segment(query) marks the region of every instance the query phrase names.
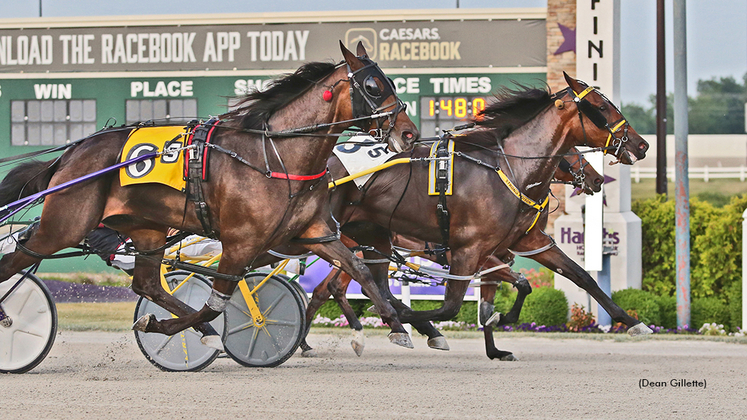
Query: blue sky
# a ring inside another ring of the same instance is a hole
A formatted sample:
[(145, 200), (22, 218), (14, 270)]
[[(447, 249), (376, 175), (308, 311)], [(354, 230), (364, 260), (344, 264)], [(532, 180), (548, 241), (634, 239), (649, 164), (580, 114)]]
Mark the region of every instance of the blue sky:
[[(688, 50), (688, 94), (692, 96), (698, 79), (732, 76), (739, 80), (747, 71), (747, 0), (691, 0), (687, 2)], [(634, 102), (648, 105), (648, 97), (655, 92), (656, 52), (655, 42), (656, 0), (621, 0), (621, 102), (626, 103)], [(289, 0), (256, 1), (236, 0), (211, 0), (209, 13), (248, 13), (301, 11), (350, 10), (455, 8), (458, 0), (411, 0), (404, 2), (393, 0), (349, 0), (343, 1), (321, 0), (309, 1)], [(206, 2), (198, 0), (165, 1), (143, 0), (111, 1), (105, 0), (41, 0), (44, 17), (165, 14), (207, 13)], [(546, 7), (546, 0), (459, 0), (461, 8), (524, 7)], [(39, 0), (0, 0), (4, 18), (39, 16)], [(667, 0), (667, 91), (673, 90), (672, 39), (672, 0)]]

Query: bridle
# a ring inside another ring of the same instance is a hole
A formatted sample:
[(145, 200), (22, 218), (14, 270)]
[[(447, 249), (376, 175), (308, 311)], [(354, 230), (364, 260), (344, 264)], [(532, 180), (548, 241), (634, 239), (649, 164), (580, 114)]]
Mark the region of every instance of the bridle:
[[(586, 176), (584, 170), (586, 166), (590, 164), (588, 161), (584, 160), (581, 153), (577, 151), (577, 160), (572, 163), (568, 162), (565, 158), (561, 159), (559, 165), (559, 169), (573, 176), (573, 181), (570, 182), (571, 185), (575, 187), (585, 189), (585, 180)], [(573, 166), (578, 164), (579, 166), (578, 170), (574, 171)]]
[[(406, 105), (396, 94), (396, 90), (391, 80), (385, 76), (377, 64), (365, 56), (357, 57), (365, 66), (355, 71), (346, 63), (348, 71), (347, 75), (350, 87), (351, 108), (353, 119), (366, 122), (362, 128), (371, 133), (373, 137), (383, 139), (388, 138), (395, 125), (398, 115), (406, 109)], [(395, 97), (395, 102), (385, 106), (383, 101), (391, 96)], [(389, 123), (387, 131), (383, 133), (383, 121), (385, 117)], [(375, 81), (376, 76), (384, 85), (382, 90)], [(372, 129), (372, 120), (376, 122), (376, 127)]]
[[(576, 93), (571, 87), (567, 87), (567, 92), (572, 95), (574, 104), (576, 104), (579, 118), (584, 135), (584, 145), (588, 146), (587, 136), (583, 121), (583, 116), (586, 116), (597, 128), (606, 130), (609, 134), (604, 149), (605, 156), (610, 149), (615, 149), (614, 155), (618, 157), (623, 146), (629, 139), (628, 132), (630, 125), (619, 110), (600, 92), (590, 85), (580, 93)], [(595, 92), (603, 98), (608, 105), (614, 107), (621, 116), (620, 119), (610, 124), (600, 110), (589, 102), (585, 97), (591, 92)], [(622, 137), (616, 135), (622, 131)]]

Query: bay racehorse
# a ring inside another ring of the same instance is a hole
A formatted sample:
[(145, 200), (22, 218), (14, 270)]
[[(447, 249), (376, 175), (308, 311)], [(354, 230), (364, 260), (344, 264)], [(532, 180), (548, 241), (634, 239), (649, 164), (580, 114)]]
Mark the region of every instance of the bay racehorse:
[[(545, 234), (528, 236), (542, 211), (552, 177), (560, 161), (573, 146), (599, 147), (613, 154), (621, 163), (630, 164), (644, 157), (649, 145), (625, 120), (617, 107), (598, 91), (566, 75), (568, 88), (553, 95), (542, 89), (522, 89), (500, 93), (496, 102), (487, 108), (476, 122), (480, 128), (455, 138), (457, 162), (454, 166), (454, 194), (448, 197), (450, 218), (448, 239), (451, 252), (450, 275), (471, 276), (486, 265), (491, 256), (505, 261), (513, 251), (524, 253), (554, 271), (564, 275), (591, 294), (615, 321), (626, 324), (631, 335), (652, 333), (650, 329), (617, 306), (598, 286), (592, 277), (554, 245), (552, 239)], [(381, 254), (390, 254), (390, 235), (392, 231), (434, 243), (443, 241), (442, 230), (435, 211), (439, 197), (427, 195), (428, 175), (427, 166), (413, 162), (409, 165), (398, 165), (378, 173), (361, 192), (355, 187), (344, 188), (332, 196), (333, 208), (341, 210), (338, 218), (344, 226), (343, 232), (355, 242), (377, 249), (363, 252), (367, 259), (381, 259)], [(414, 312), (392, 296), (387, 285), (388, 262), (369, 265), (382, 292), (396, 308), (402, 321), (427, 326), (429, 320), (449, 320), (458, 314), (469, 281), (447, 281), (444, 305), (439, 309)], [(427, 147), (417, 147), (405, 156), (424, 158), (430, 153)]]
[[(495, 256), (490, 256), (484, 267), (487, 270), (500, 266), (505, 267), (487, 274), (481, 278), (481, 300), (479, 312), (484, 329), (486, 352), (490, 359), (499, 358), (506, 361), (514, 357), (511, 353), (499, 350), (495, 346), (492, 333), (493, 328), (517, 322), (525, 298), (531, 291), (531, 287), (524, 276), (514, 272)], [(318, 308), (332, 296), (340, 307), (354, 332), (351, 344), (358, 355), (362, 354), (365, 342), (361, 324), (345, 296), (351, 277), (334, 268), (325, 279), (315, 288), (307, 309), (306, 323), (310, 326)], [(553, 177), (559, 182), (571, 185), (589, 194), (600, 192), (604, 179), (574, 147), (575, 156), (567, 156), (561, 162)], [(391, 243), (396, 248), (410, 250), (410, 255), (448, 264), (450, 253), (446, 252), (445, 261), (434, 251), (442, 248), (441, 244), (429, 244), (415, 238), (393, 233)], [(493, 303), (497, 287), (502, 282), (512, 283), (518, 291), (516, 300), (511, 310), (506, 314), (493, 314)], [(448, 345), (440, 333), (429, 323), (420, 323), (415, 326), (419, 333), (429, 336), (428, 344), (431, 348), (448, 350)], [(537, 224), (522, 240), (536, 242), (536, 235), (543, 235), (550, 211), (546, 206)], [(304, 339), (301, 344), (304, 356), (314, 356), (313, 350)], [(337, 161), (337, 157), (333, 155), (330, 159), (330, 168), (337, 170), (343, 169)], [(350, 247), (358, 246), (351, 240), (343, 235), (343, 242)], [(346, 174), (333, 172), (333, 177), (338, 179)]]
[[(276, 80), (266, 90), (250, 93), (240, 101), (239, 108), (221, 116), (222, 122), (208, 124), (212, 137), (209, 158), (210, 178), (202, 183), (202, 204), (193, 206), (184, 192), (159, 184), (122, 185), (116, 172), (88, 180), (48, 196), (43, 207), (40, 223), (19, 251), (4, 255), (0, 261), (0, 281), (5, 281), (19, 271), (62, 249), (76, 245), (101, 222), (131, 238), (137, 251), (132, 290), (179, 317), (158, 322), (153, 315), (146, 315), (135, 323), (133, 329), (170, 335), (193, 326), (203, 334), (203, 344), (222, 349), (220, 338), (207, 323), (221, 313), (239, 281), (261, 253), (297, 238), (305, 242), (303, 246), (361, 281), (363, 288), (381, 309), (383, 317), (392, 329), (391, 342), (408, 347), (412, 345), (393, 308), (380, 294), (368, 269), (337, 238), (326, 222), (329, 216), (326, 165), (339, 133), (353, 124), (387, 133), (390, 147), (397, 151), (407, 150), (418, 137), (418, 130), (407, 116), (391, 82), (358, 44), (357, 57), (340, 43), (344, 61), (337, 65), (330, 63), (307, 63), (292, 74)], [(114, 165), (133, 127), (105, 129), (77, 143), (55, 161), (26, 163), (14, 169), (0, 184), (0, 205)], [(163, 291), (159, 281), (159, 271), (169, 227), (221, 239), (223, 252), (209, 300), (198, 312)]]

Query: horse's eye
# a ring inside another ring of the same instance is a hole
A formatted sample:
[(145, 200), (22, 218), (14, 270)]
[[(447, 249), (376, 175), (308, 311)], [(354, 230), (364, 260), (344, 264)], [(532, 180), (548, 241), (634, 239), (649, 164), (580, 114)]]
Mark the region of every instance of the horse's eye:
[(375, 80), (373, 76), (370, 76), (364, 80), (364, 88), (369, 95), (375, 97), (379, 97), (381, 94), (381, 90)]
[(599, 107), (600, 111), (605, 111), (607, 109), (606, 105), (602, 104), (604, 105), (602, 105)]

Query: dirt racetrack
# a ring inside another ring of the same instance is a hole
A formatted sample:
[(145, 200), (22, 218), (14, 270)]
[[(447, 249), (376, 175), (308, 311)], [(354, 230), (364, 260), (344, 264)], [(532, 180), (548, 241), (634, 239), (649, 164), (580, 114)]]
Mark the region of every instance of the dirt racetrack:
[[(220, 358), (201, 373), (167, 373), (159, 371), (140, 354), (131, 333), (61, 332), (48, 358), (31, 372), (19, 375), (0, 375), (2, 419), (252, 419), (302, 419), (475, 418), (544, 419), (743, 418), (747, 410), (747, 345), (697, 340), (604, 340), (528, 337), (516, 335), (497, 336), (499, 348), (512, 350), (521, 360), (517, 362), (490, 361), (484, 354), (482, 339), (476, 333), (460, 339), (449, 339), (451, 352), (428, 350), (424, 338), (414, 337), (415, 351), (395, 347), (380, 333), (368, 334), (364, 355), (359, 358), (350, 350), (348, 333), (329, 333), (313, 333), (309, 342), (320, 352), (317, 359), (302, 358), (297, 354), (280, 367), (268, 369), (242, 367), (228, 358)], [(671, 380), (705, 381), (705, 387), (673, 387)], [(666, 383), (666, 387), (639, 389), (641, 379)]]

